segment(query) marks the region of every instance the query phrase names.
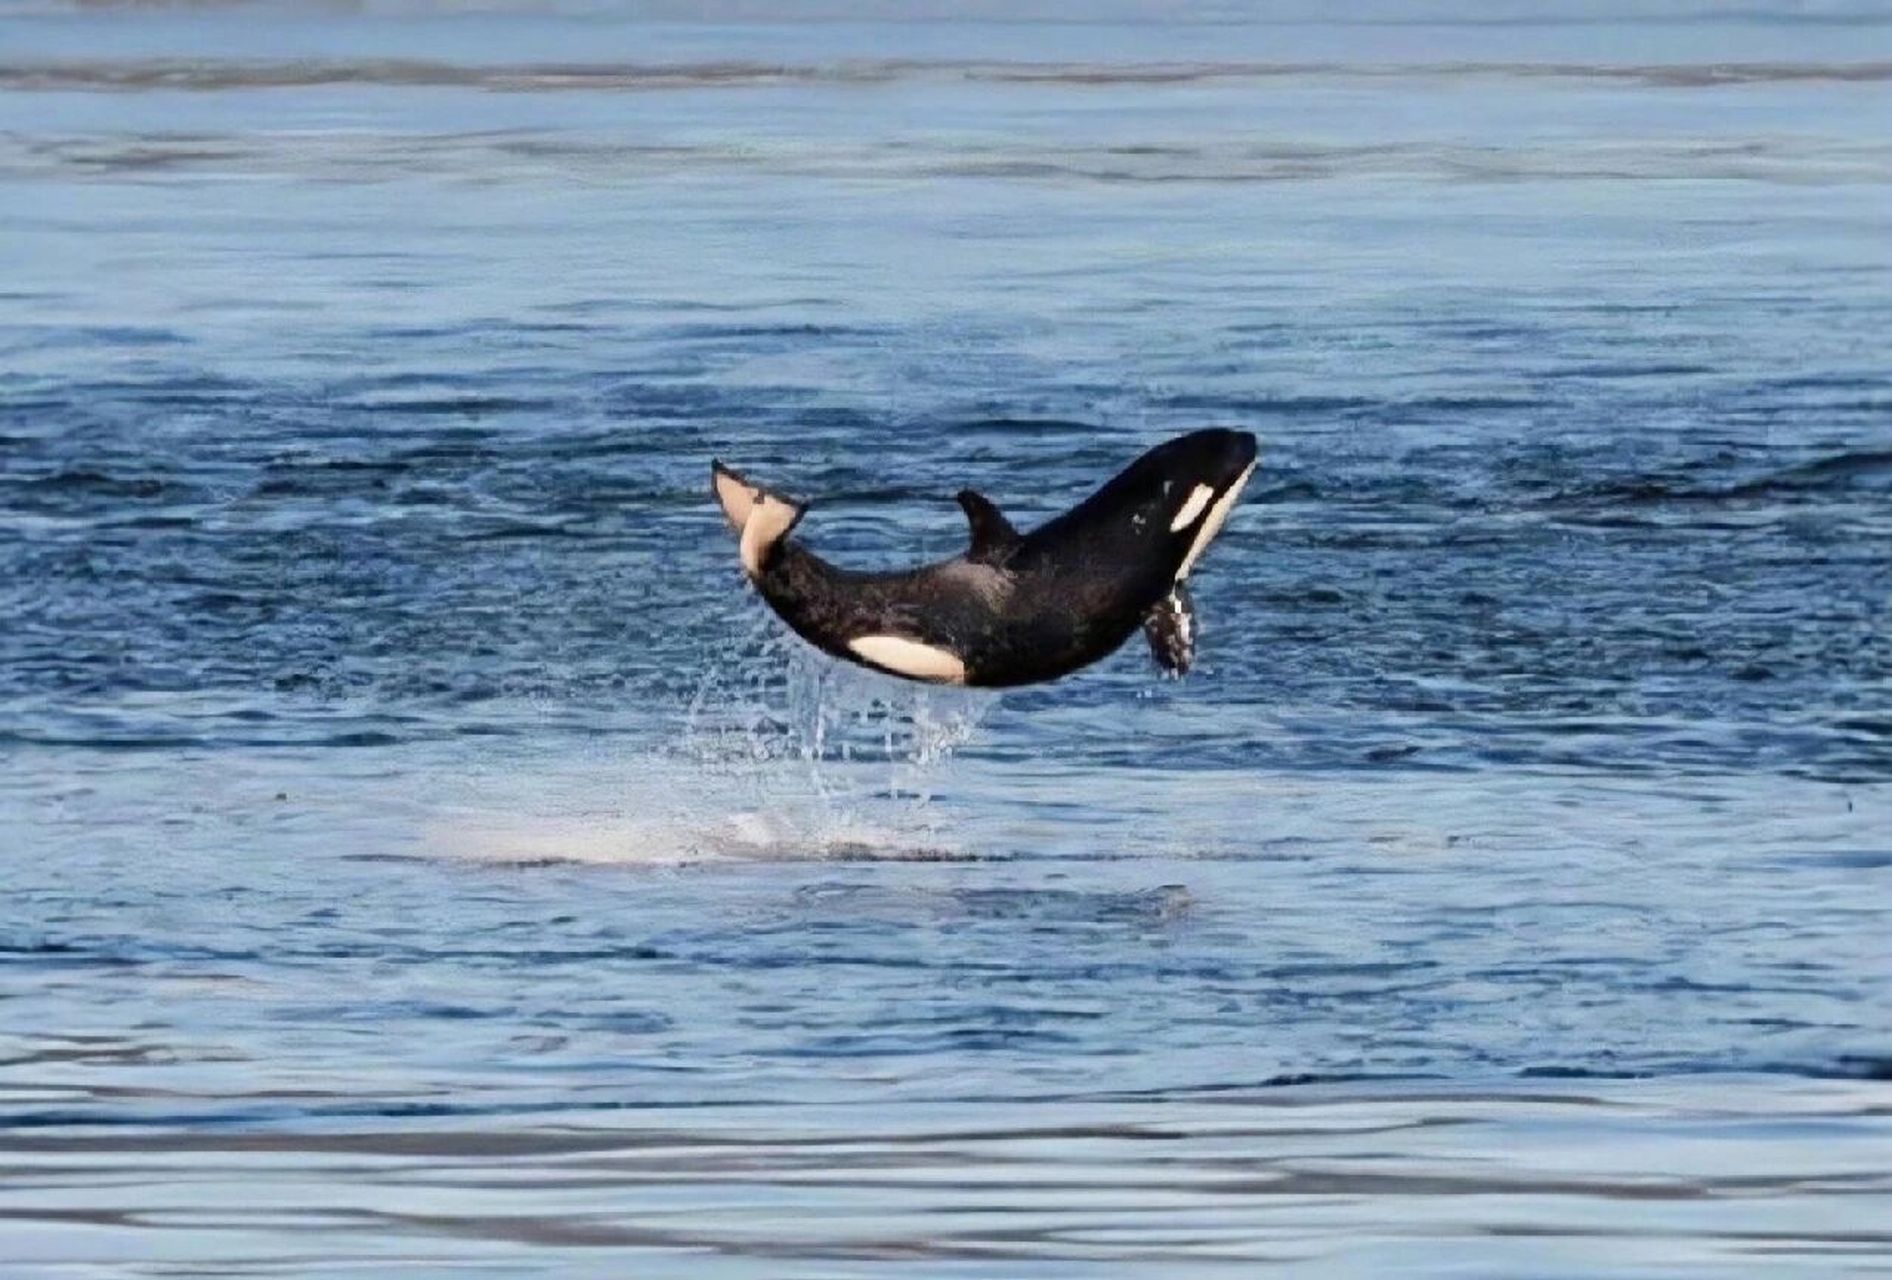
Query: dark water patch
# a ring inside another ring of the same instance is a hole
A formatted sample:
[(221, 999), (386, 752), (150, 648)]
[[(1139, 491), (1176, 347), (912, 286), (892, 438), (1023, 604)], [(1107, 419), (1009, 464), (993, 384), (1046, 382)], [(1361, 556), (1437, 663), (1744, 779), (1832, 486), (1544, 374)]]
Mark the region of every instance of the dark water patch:
[[(391, 370), (336, 379), (326, 384), (323, 403), (368, 396), (378, 392), (419, 391), (450, 394), (456, 389), (469, 384), (468, 377), (426, 368)], [(469, 338), (473, 333), (456, 326), (442, 332), (457, 332)]]
[(1768, 494), (1782, 490), (1824, 489), (1858, 483), (1892, 484), (1892, 450), (1868, 450), (1843, 452), (1803, 463), (1773, 475), (1737, 487), (1733, 492), (1744, 496), (1750, 494)]
[(187, 90), (200, 92), (352, 85), (480, 89), (503, 92), (624, 91), (813, 85), (870, 85), (926, 79), (1060, 87), (1155, 87), (1288, 78), (1358, 80), (1452, 80), (1515, 78), (1631, 83), (1674, 90), (1782, 83), (1870, 84), (1892, 79), (1892, 62), (1730, 62), (1654, 65), (1539, 62), (1407, 62), (1115, 61), (1101, 62), (1005, 61), (857, 57), (813, 62), (730, 60), (666, 63), (578, 62), (466, 64), (415, 58), (330, 58), (287, 59), (135, 58), (108, 60), (18, 60), (0, 63), (0, 89), (19, 91), (78, 90)]
[(507, 441), (492, 429), (467, 427), (443, 428), (429, 424), (422, 437), (422, 442), (400, 449), (388, 461), (413, 472), (439, 466), (458, 467), (499, 463), (504, 458)]
[(653, 337), (663, 339), (742, 342), (747, 341), (769, 342), (777, 339), (800, 340), (828, 340), (848, 338), (873, 338), (887, 336), (887, 329), (852, 325), (804, 323), (752, 324), (685, 324), (658, 331)]
[(1417, 397), (1401, 402), (1397, 408), (1430, 412), (1475, 413), (1544, 409), (1558, 402), (1530, 396), (1447, 396)]
[[(73, 407), (73, 402), (63, 398), (32, 398), (10, 397), (0, 401), (0, 414), (43, 415), (68, 411)], [(31, 443), (36, 437), (10, 436), (0, 436), (0, 448), (13, 448)]]
[(845, 840), (826, 842), (811, 853), (822, 860), (844, 863), (968, 863), (1001, 861), (1013, 856), (1003, 853), (921, 845), (891, 847), (884, 844)]
[(508, 320), (508, 327), (523, 333), (574, 334), (594, 333), (600, 331), (603, 326), (576, 321), (565, 322)]
[(1405, 1087), (1440, 1078), (1426, 1073), (1337, 1070), (1333, 1071), (1290, 1071), (1254, 1078), (1193, 1083), (1186, 1086), (1139, 1089), (1110, 1088), (1093, 1094), (1048, 1093), (1028, 1095), (1024, 1100), (1033, 1104), (1076, 1101), (1194, 1103), (1239, 1107), (1263, 1101), (1271, 1105), (1316, 1105), (1333, 1090), (1359, 1086), (1365, 1096), (1408, 1097)]
[[(315, 729), (306, 734), (261, 734), (237, 732), (194, 733), (178, 732), (129, 732), (109, 725), (85, 733), (62, 733), (54, 731), (0, 729), (0, 744), (46, 748), (72, 748), (108, 753), (129, 753), (296, 748), (381, 748), (443, 735), (447, 729), (397, 734), (378, 731), (349, 731), (325, 733)], [(249, 616), (251, 610), (247, 607), (231, 610)]]
[(334, 411), (415, 416), (465, 416), (470, 417), (551, 411), (559, 407), (559, 401), (499, 395), (479, 395), (469, 394), (423, 398), (405, 398), (335, 403), (330, 406)]
[(193, 141), (187, 138), (151, 139), (125, 143), (99, 141), (69, 142), (41, 153), (55, 156), (74, 169), (131, 175), (212, 168), (225, 170), (260, 159), (267, 154), (267, 148), (233, 139)]
[(192, 339), (173, 330), (154, 326), (117, 325), (87, 325), (75, 326), (14, 324), (0, 328), (0, 335), (6, 335), (5, 347), (17, 354), (38, 351), (98, 347), (121, 347), (137, 349), (181, 347), (191, 345)]
[[(1523, 141), (1475, 148), (1427, 140), (1375, 146), (1237, 145), (1191, 148), (1093, 146), (1019, 139), (997, 144), (936, 139), (924, 146), (885, 140), (867, 143), (826, 140), (791, 145), (765, 136), (740, 147), (721, 143), (655, 146), (555, 135), (528, 139), (457, 133), (283, 135), (257, 132), (228, 134), (217, 144), (180, 145), (162, 135), (77, 135), (0, 139), (0, 167), (17, 177), (56, 182), (67, 179), (167, 185), (189, 178), (222, 179), (233, 172), (281, 179), (376, 184), (427, 179), (529, 187), (557, 173), (585, 183), (641, 184), (671, 176), (910, 181), (931, 178), (962, 178), (1047, 186), (1073, 182), (1111, 186), (1242, 186), (1368, 178), (1391, 182), (1477, 183), (1670, 181), (1680, 178), (1751, 182), (1878, 183), (1892, 170), (1892, 151), (1878, 141), (1692, 143), (1660, 139), (1552, 146)], [(358, 291), (419, 292), (434, 283), (429, 277), (394, 274), (352, 282)], [(1599, 365), (1596, 373), (1539, 371), (1538, 377), (1611, 379), (1650, 376)], [(605, 309), (630, 314), (689, 309), (679, 305), (625, 302)], [(442, 341), (435, 325), (420, 325), (396, 341)], [(1009, 281), (1010, 290), (1071, 273), (1063, 269)], [(711, 353), (736, 339), (678, 339)]]
[(369, 458), (349, 457), (298, 456), (278, 458), (266, 464), (266, 470), (276, 476), (287, 477), (315, 475), (360, 476), (398, 476), (408, 473), (413, 467), (412, 457)]
[[(713, 384), (681, 381), (659, 382), (636, 380), (606, 386), (601, 393), (606, 406), (614, 412), (636, 417), (666, 414), (688, 420), (751, 412), (757, 407), (756, 397), (736, 394)], [(806, 398), (806, 392), (794, 392), (782, 397), (789, 401)]]
[(1802, 500), (1859, 490), (1874, 492), (1892, 485), (1892, 451), (1863, 449), (1817, 458), (1746, 479), (1727, 478), (1716, 484), (1711, 477), (1724, 477), (1728, 468), (1702, 464), (1675, 474), (1611, 478), (1552, 498), (1551, 506), (1575, 502), (1601, 502), (1613, 505), (1697, 504), (1708, 505), (1789, 499)]
[(1047, 436), (1061, 438), (1072, 436), (1084, 437), (1094, 434), (1097, 429), (1096, 424), (1068, 419), (995, 416), (952, 421), (945, 429), (955, 432), (988, 433), (997, 435), (1030, 437)]
[(1784, 867), (1804, 866), (1864, 871), (1879, 871), (1892, 869), (1892, 851), (1872, 850), (1840, 850), (1831, 852), (1798, 854), (1780, 859), (1777, 864)]
[(513, 522), (493, 527), (473, 530), (461, 535), (465, 541), (474, 542), (550, 539), (586, 539), (598, 536), (595, 531), (569, 525)]
[(1034, 1026), (1015, 1027), (965, 1026), (932, 1031), (902, 1030), (897, 1025), (884, 1030), (809, 1038), (782, 1051), (788, 1059), (847, 1059), (859, 1057), (906, 1057), (939, 1054), (976, 1054), (1052, 1050), (1077, 1044), (1077, 1037), (1049, 1028)]
[(1185, 393), (1158, 398), (1153, 403), (1165, 409), (1249, 415), (1260, 417), (1342, 414), (1382, 407), (1379, 402), (1371, 399), (1348, 396), (1262, 396), (1258, 397)]
[(1129, 893), (1112, 893), (1050, 888), (1026, 890), (984, 889), (961, 890), (947, 895), (914, 897), (890, 893), (875, 885), (832, 883), (811, 886), (797, 894), (797, 902), (811, 909), (827, 910), (844, 906), (851, 917), (879, 914), (905, 915), (918, 906), (955, 916), (978, 920), (1027, 919), (1098, 924), (1160, 922), (1181, 918), (1194, 904), (1186, 885), (1170, 884)]
[(36, 957), (74, 954), (83, 950), (78, 944), (55, 940), (21, 944), (0, 943), (0, 955), (19, 957)]
[[(377, 341), (422, 341), (440, 339), (468, 338), (487, 333), (490, 327), (486, 325), (468, 324), (424, 324), (412, 325), (383, 326), (364, 330), (363, 337)], [(410, 384), (421, 380), (409, 378)]]
[(170, 391), (153, 388), (139, 393), (136, 398), (137, 403), (148, 406), (183, 409), (214, 410), (224, 408), (249, 397), (247, 392)]
[(0, 742), (23, 746), (58, 747), (77, 747), (108, 752), (127, 752), (200, 749), (210, 745), (209, 740), (195, 735), (177, 734), (162, 735), (125, 733), (106, 731), (83, 735), (64, 735), (55, 733), (0, 729)]
[(1283, 479), (1271, 481), (1258, 475), (1247, 491), (1247, 500), (1260, 504), (1281, 504), (1318, 503), (1325, 496), (1319, 486), (1311, 479)]
[(164, 478), (153, 476), (120, 476), (84, 469), (67, 469), (44, 475), (18, 478), (0, 477), (0, 486), (11, 487), (19, 496), (52, 495), (81, 499), (147, 501), (163, 498), (171, 491), (171, 483)]
[(1557, 367), (1541, 371), (1536, 376), (1551, 379), (1583, 379), (1613, 381), (1656, 378), (1684, 377), (1719, 372), (1712, 367), (1695, 364), (1651, 362), (1647, 363), (1591, 363)]
[[(667, 1130), (644, 1135), (632, 1128), (588, 1131), (549, 1127), (523, 1130), (495, 1129), (477, 1132), (417, 1128), (319, 1132), (184, 1127), (174, 1132), (89, 1134), (81, 1132), (56, 1134), (26, 1133), (7, 1138), (7, 1150), (21, 1152), (122, 1153), (179, 1151), (203, 1155), (253, 1153), (289, 1153), (459, 1160), (486, 1158), (544, 1158), (624, 1151), (675, 1140)], [(694, 1134), (692, 1142), (710, 1146), (729, 1141), (713, 1133)], [(736, 1105), (767, 1107), (767, 1101), (742, 1102)], [(732, 1099), (704, 1105), (731, 1105)]]
[[(330, 734), (316, 740), (310, 745), (332, 748), (369, 748), (393, 746), (407, 740), (407, 735), (399, 735), (382, 731), (357, 730)], [(274, 745), (294, 745), (294, 740), (279, 741)]]
[[(180, 372), (173, 369), (164, 369), (144, 378), (82, 376), (60, 383), (63, 396), (43, 402), (43, 407), (68, 411), (89, 409), (103, 402), (128, 402), (169, 407), (235, 407), (254, 400), (260, 391), (256, 383), (199, 372)], [(107, 350), (116, 344), (109, 339), (101, 344)], [(279, 388), (270, 394), (281, 394)]]
[[(242, 1107), (228, 1106), (186, 1110), (141, 1110), (126, 1106), (0, 1112), (0, 1132), (86, 1128), (217, 1132), (221, 1129), (238, 1129), (307, 1121), (389, 1120), (407, 1121), (472, 1120), (562, 1112), (594, 1115), (648, 1109), (648, 1103), (615, 1100), (535, 1105), (521, 1100), (497, 1105), (397, 1099), (380, 1100), (349, 1100), (320, 1105), (294, 1105), (264, 1102)], [(13, 1147), (19, 1140), (9, 1137), (6, 1144)]]
[(1763, 380), (1759, 385), (1766, 389), (1778, 391), (1816, 390), (1863, 391), (1892, 391), (1892, 378), (1843, 374), (1812, 374)]
[[(1839, 1078), (1878, 1081), (1892, 1081), (1892, 1055), (1842, 1055), (1831, 1064), (1829, 1072)], [(1821, 1075), (1828, 1073), (1814, 1069), (1809, 1074)]]

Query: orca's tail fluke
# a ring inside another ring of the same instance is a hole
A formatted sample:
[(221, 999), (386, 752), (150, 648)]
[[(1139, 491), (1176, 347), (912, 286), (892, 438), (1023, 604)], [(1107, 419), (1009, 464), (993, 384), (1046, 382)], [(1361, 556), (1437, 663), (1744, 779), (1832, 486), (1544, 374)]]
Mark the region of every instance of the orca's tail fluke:
[(746, 573), (753, 578), (763, 573), (775, 549), (806, 513), (807, 505), (757, 485), (718, 461), (712, 461), (713, 491), (727, 519), (739, 538), (741, 559)]

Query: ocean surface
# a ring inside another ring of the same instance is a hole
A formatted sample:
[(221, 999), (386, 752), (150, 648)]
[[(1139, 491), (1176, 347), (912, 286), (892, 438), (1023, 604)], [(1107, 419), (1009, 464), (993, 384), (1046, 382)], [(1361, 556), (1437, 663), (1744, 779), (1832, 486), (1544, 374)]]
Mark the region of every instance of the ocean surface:
[[(46, 1), (0, 7), (0, 1276), (954, 1278), (1887, 1276), (1892, 1252), (1892, 8), (1776, 4), (1718, 16), (1653, 4), (1574, 21), (1541, 6), (1278, 8), (1111, 4), (1079, 23), (824, 7), (566, 5), (117, 8)], [(748, 592), (707, 487), (713, 455), (814, 504), (801, 536), (847, 565), (911, 564), (964, 546), (954, 491), (972, 484), (1026, 525), (1060, 511), (1155, 441), (1206, 424), (1258, 432), (1261, 469), (1196, 578), (1202, 667), (1165, 681), (1139, 644), (1063, 683), (999, 695), (916, 689), (813, 658)]]

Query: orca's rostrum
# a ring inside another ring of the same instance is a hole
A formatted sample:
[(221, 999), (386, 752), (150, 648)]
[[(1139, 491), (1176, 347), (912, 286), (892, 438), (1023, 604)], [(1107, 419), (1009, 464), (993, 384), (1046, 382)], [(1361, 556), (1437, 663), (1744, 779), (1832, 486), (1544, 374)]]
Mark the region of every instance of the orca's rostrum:
[(714, 493), (739, 538), (742, 567), (762, 596), (798, 634), (827, 653), (892, 675), (928, 682), (1000, 688), (1057, 679), (1111, 654), (1141, 626), (1160, 665), (1180, 675), (1193, 664), (1196, 628), (1185, 580), (1224, 523), (1256, 466), (1257, 440), (1248, 432), (1212, 428), (1181, 436), (1150, 450), (1080, 504), (1028, 533), (1019, 533), (991, 501), (970, 488), (956, 495), (970, 523), (970, 547), (952, 559), (904, 571), (864, 572), (834, 566), (789, 537), (808, 507), (750, 481), (718, 462), (712, 464)]

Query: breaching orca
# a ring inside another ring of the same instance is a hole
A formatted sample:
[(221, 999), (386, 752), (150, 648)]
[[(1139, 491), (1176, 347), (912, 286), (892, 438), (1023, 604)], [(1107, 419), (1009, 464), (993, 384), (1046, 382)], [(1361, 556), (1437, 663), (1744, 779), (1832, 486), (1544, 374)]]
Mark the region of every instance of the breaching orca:
[(963, 555), (912, 570), (858, 572), (830, 564), (788, 537), (808, 507), (753, 483), (717, 461), (712, 464), (713, 491), (739, 538), (742, 567), (767, 602), (799, 635), (831, 655), (900, 677), (936, 683), (1005, 687), (1058, 679), (1108, 655), (1141, 626), (1160, 665), (1180, 675), (1193, 663), (1196, 628), (1185, 580), (1230, 513), (1256, 464), (1257, 440), (1248, 432), (1210, 428), (1173, 439), (1144, 454), (1084, 502), (1029, 533), (1020, 534), (990, 500), (969, 488), (956, 495), (970, 522), (971, 544)]

